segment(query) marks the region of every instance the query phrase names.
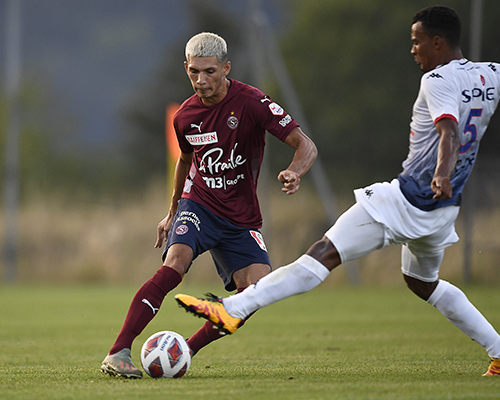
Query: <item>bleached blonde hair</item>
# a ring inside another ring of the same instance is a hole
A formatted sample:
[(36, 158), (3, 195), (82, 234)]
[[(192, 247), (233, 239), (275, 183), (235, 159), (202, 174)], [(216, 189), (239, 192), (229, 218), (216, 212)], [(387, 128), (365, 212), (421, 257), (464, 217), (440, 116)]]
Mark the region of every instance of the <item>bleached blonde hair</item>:
[(223, 38), (216, 34), (208, 32), (202, 32), (192, 37), (186, 44), (185, 52), (186, 60), (189, 60), (189, 57), (209, 57), (216, 56), (219, 63), (225, 63), (227, 60), (227, 44)]

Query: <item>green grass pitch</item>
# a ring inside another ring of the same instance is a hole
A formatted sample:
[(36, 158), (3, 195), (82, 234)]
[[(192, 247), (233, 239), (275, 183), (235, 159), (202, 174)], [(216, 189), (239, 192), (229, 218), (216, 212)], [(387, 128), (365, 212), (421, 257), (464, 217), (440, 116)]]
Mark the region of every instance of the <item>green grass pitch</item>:
[[(306, 294), (288, 299), (259, 311), (235, 334), (215, 342), (196, 356), (186, 376), (178, 380), (146, 378), (132, 381), (107, 377), (99, 372), (100, 364), (117, 334), (137, 287), (108, 287), (54, 286), (46, 287), (2, 286), (0, 290), (0, 399), (201, 399), (205, 400), (246, 399), (426, 399), (498, 399), (500, 395), (500, 377), (481, 377), (488, 365), (487, 353), (451, 324), (436, 310), (403, 288), (360, 288), (322, 286)], [(133, 359), (139, 367), (139, 349), (148, 336), (160, 330), (174, 330), (187, 337), (204, 322), (178, 308), (171, 293), (166, 299), (159, 314), (140, 336), (132, 349)], [(500, 293), (495, 287), (468, 287), (464, 291), (496, 328), (500, 329)], [(175, 291), (201, 296), (207, 288), (183, 285)]]

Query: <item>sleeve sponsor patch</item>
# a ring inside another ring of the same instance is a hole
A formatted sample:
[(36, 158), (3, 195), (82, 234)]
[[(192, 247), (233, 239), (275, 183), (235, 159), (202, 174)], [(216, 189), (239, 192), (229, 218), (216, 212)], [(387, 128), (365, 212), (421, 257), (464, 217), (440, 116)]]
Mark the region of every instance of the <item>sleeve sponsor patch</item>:
[(280, 116), (284, 114), (284, 112), (283, 108), (276, 103), (275, 102), (271, 102), (268, 106), (273, 115), (278, 116)]

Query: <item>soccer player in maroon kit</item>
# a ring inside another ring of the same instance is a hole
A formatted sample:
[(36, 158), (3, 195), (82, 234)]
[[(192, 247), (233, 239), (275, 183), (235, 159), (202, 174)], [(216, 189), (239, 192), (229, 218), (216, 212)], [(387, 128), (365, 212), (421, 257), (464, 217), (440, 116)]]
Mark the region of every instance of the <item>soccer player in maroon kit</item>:
[[(210, 251), (218, 272), (228, 291), (239, 291), (256, 282), (271, 271), (268, 253), (261, 234), (262, 218), (256, 192), (259, 173), (264, 151), (266, 130), (296, 150), (289, 167), (279, 173), (278, 179), (283, 185), (282, 192), (293, 195), (300, 187), (300, 178), (309, 170), (318, 153), (314, 144), (302, 131), (296, 121), (259, 89), (228, 78), (231, 66), (227, 58), (227, 45), (220, 36), (205, 32), (194, 36), (187, 42), (185, 68), (194, 90), (195, 94), (184, 102), (174, 116), (174, 125), (181, 152), (175, 169), (173, 194), (168, 214), (158, 225), (156, 248), (161, 248), (166, 240), (162, 267), (138, 291), (133, 299), (121, 331), (101, 367), (102, 373), (129, 378), (142, 378), (142, 372), (135, 367), (130, 356), (132, 343), (157, 313), (165, 296), (179, 284), (195, 258), (206, 251)], [(200, 330), (187, 340), (193, 355), (221, 335), (208, 320)]]

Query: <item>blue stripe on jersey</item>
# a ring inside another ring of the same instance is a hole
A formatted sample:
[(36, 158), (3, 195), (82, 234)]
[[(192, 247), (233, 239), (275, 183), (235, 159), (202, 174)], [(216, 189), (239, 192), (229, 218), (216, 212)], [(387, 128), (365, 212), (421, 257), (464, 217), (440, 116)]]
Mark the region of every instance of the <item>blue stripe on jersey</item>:
[(452, 199), (438, 201), (433, 199), (434, 193), (431, 189), (430, 185), (426, 184), (424, 188), (414, 179), (410, 176), (409, 176), (402, 173), (398, 175), (398, 180), (400, 184), (400, 189), (407, 200), (414, 206), (424, 211), (431, 211), (438, 208), (448, 206), (460, 206), (462, 199), (462, 192), (465, 181), (452, 183), (453, 191)]

